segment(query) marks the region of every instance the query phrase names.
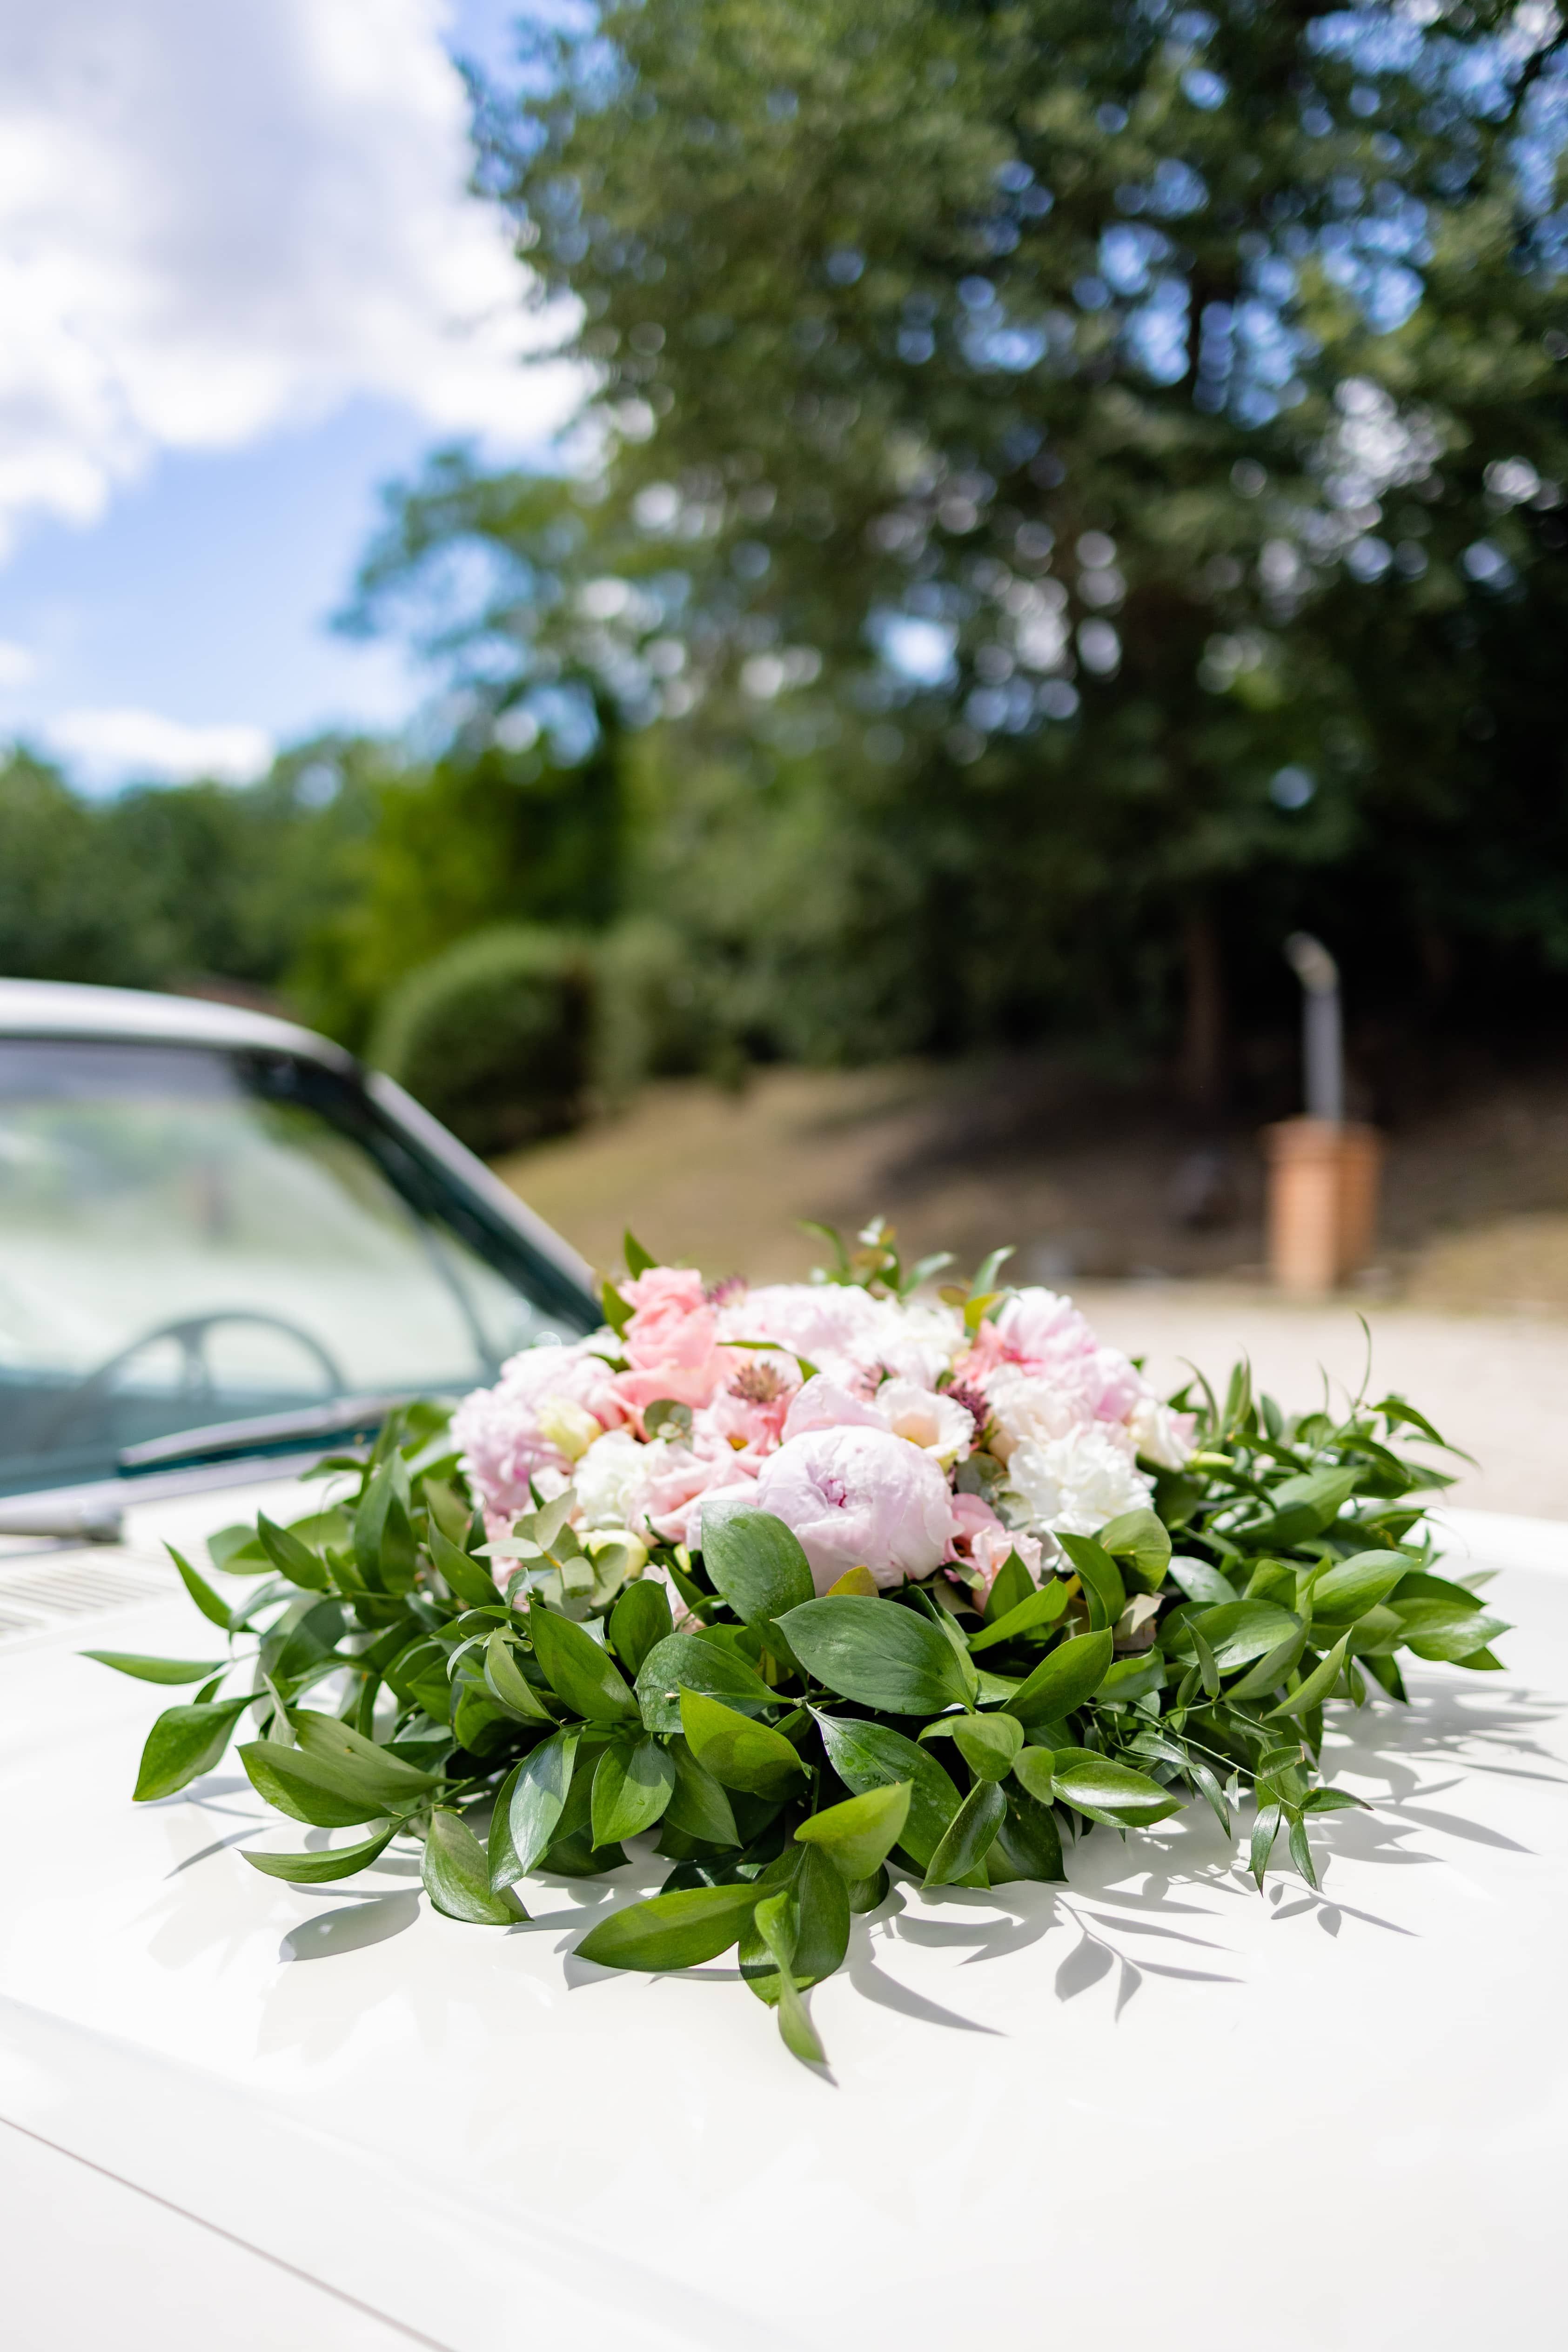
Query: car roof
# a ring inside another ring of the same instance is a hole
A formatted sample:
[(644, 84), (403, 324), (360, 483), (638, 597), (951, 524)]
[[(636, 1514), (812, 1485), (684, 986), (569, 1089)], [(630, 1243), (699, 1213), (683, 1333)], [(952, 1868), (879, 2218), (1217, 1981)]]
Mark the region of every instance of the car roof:
[(55, 1038), (90, 1041), (121, 1040), (225, 1047), (249, 1047), (300, 1055), (339, 1067), (351, 1067), (353, 1057), (338, 1045), (290, 1022), (247, 1008), (200, 998), (138, 990), (0, 978), (0, 1038)]

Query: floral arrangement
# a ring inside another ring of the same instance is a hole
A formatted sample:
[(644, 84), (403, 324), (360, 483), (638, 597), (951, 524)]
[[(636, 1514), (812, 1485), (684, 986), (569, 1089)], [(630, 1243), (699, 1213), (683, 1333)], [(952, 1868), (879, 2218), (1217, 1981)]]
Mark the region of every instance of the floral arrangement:
[(1001, 1251), (967, 1285), (932, 1288), (948, 1258), (905, 1267), (879, 1223), (809, 1283), (749, 1287), (655, 1264), (627, 1235), (626, 1278), (605, 1286), (602, 1329), (514, 1357), (492, 1390), (393, 1413), (368, 1459), (333, 1457), (315, 1474), (347, 1481), (342, 1498), (287, 1528), (260, 1518), (212, 1539), (216, 1568), (264, 1581), (234, 1606), (175, 1554), (195, 1606), (229, 1638), (228, 1659), (180, 1662), (89, 1653), (148, 1680), (205, 1685), (153, 1727), (134, 1794), (158, 1799), (214, 1767), (247, 1711), (257, 1725), (238, 1754), (258, 1792), (295, 1822), (361, 1832), (347, 1844), (246, 1858), (268, 1875), (311, 1885), (364, 1870), (398, 1837), (419, 1840), (431, 1900), (454, 1919), (504, 1927), (528, 1917), (516, 1886), (534, 1873), (593, 1875), (627, 1864), (626, 1841), (651, 1841), (663, 1886), (594, 1926), (576, 1949), (605, 1967), (660, 1971), (701, 1964), (737, 1946), (741, 1969), (800, 2059), (823, 2058), (803, 1995), (845, 1958), (854, 1915), (876, 1910), (899, 1870), (929, 1890), (1064, 1879), (1066, 1849), (1094, 1830), (1147, 1830), (1197, 1799), (1226, 1826), (1250, 1802), (1250, 1866), (1260, 1886), (1282, 1832), (1292, 1864), (1316, 1885), (1309, 1818), (1359, 1801), (1319, 1776), (1325, 1706), (1405, 1696), (1396, 1654), (1487, 1670), (1500, 1625), (1470, 1586), (1436, 1575), (1418, 1496), (1450, 1482), (1395, 1449), (1438, 1434), (1401, 1398), (1288, 1417), (1237, 1368), (1222, 1404), (1203, 1381), (1169, 1402), (1060, 1296), (1005, 1284)]

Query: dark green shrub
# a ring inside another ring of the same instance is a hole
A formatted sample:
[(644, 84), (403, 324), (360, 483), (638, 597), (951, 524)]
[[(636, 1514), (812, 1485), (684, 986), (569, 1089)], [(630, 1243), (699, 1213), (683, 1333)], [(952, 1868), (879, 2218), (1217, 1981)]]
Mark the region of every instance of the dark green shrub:
[(489, 1156), (574, 1127), (585, 1115), (593, 1083), (595, 975), (591, 945), (575, 934), (519, 924), (479, 931), (416, 968), (384, 999), (368, 1055), (473, 1149)]

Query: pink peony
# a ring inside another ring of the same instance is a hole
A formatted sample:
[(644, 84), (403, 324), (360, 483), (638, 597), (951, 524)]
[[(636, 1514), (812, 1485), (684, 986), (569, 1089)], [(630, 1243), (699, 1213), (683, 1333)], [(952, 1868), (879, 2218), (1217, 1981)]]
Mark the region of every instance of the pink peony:
[(721, 1316), (721, 1338), (769, 1340), (805, 1359), (847, 1388), (867, 1392), (886, 1371), (931, 1388), (964, 1344), (962, 1319), (948, 1307), (921, 1304), (906, 1306), (875, 1297), (857, 1286), (822, 1283), (765, 1286), (725, 1304)]
[(731, 1362), (717, 1346), (718, 1319), (696, 1271), (655, 1267), (621, 1286), (621, 1296), (635, 1308), (623, 1337), (629, 1370), (616, 1377), (616, 1392), (628, 1409), (639, 1412), (648, 1404), (666, 1398), (698, 1407), (709, 1403)]
[(573, 1417), (551, 1412), (552, 1404), (581, 1407), (605, 1429), (617, 1427), (626, 1419), (607, 1364), (584, 1343), (540, 1345), (508, 1360), (494, 1388), (474, 1391), (462, 1401), (453, 1416), (452, 1433), (466, 1472), (489, 1517), (509, 1524), (512, 1515), (531, 1507), (530, 1480), (567, 1478), (574, 1463), (560, 1443), (563, 1423)]
[(1015, 1549), (1036, 1584), (1041, 1581), (1042, 1548), (1037, 1538), (1008, 1529), (990, 1505), (978, 1496), (961, 1494), (952, 1498), (955, 1526), (949, 1556), (970, 1586), (983, 1601), (989, 1593), (997, 1573)]
[(883, 1429), (856, 1425), (810, 1431), (789, 1440), (763, 1463), (755, 1486), (755, 1507), (775, 1515), (794, 1530), (807, 1556), (818, 1592), (824, 1592), (849, 1569), (864, 1564), (879, 1585), (887, 1587), (930, 1574), (944, 1558), (953, 1529), (952, 1500), (942, 1470), (931, 1454)]

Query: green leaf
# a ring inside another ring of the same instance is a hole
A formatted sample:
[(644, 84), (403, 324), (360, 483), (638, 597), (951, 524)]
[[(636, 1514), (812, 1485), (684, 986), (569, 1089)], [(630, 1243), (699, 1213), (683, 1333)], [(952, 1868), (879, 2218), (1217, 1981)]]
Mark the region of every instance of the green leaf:
[(620, 1910), (594, 1927), (575, 1948), (577, 1956), (605, 1967), (656, 1972), (696, 1966), (717, 1958), (736, 1942), (760, 1898), (754, 1884), (679, 1889), (655, 1896)]
[(1488, 1649), (1492, 1639), (1511, 1629), (1508, 1622), (1489, 1614), (1479, 1613), (1457, 1619), (1447, 1625), (1406, 1631), (1405, 1643), (1414, 1654), (1426, 1661), (1463, 1664)]
[(1006, 1812), (985, 1861), (993, 1885), (1012, 1878), (1053, 1885), (1067, 1882), (1058, 1822), (1048, 1804), (1038, 1803), (1033, 1796), (1005, 1788)]
[(1198, 1622), (1194, 1619), (1187, 1628), (1204, 1693), (1211, 1701), (1218, 1696), (1221, 1685), (1218, 1668), (1212, 1651)]
[(938, 1843), (925, 1870), (925, 1886), (951, 1884), (968, 1875), (984, 1858), (1005, 1818), (1006, 1803), (997, 1782), (983, 1779), (971, 1789)]
[(671, 1633), (672, 1621), (667, 1590), (656, 1577), (645, 1576), (627, 1584), (617, 1601), (608, 1621), (608, 1642), (627, 1672), (635, 1677), (652, 1651)]
[(650, 1829), (667, 1811), (676, 1786), (676, 1767), (667, 1749), (648, 1736), (635, 1743), (616, 1739), (603, 1751), (596, 1767), (592, 1786), (591, 1816), (594, 1844), (609, 1845)]
[(505, 1628), (498, 1626), (486, 1639), (483, 1647), (485, 1683), (495, 1700), (516, 1720), (553, 1726), (556, 1718), (521, 1670)]
[(815, 1845), (827, 1855), (846, 1880), (853, 1885), (872, 1877), (904, 1833), (913, 1790), (910, 1782), (895, 1782), (866, 1791), (813, 1815), (795, 1828), (795, 1841)]
[(1310, 1595), (1313, 1618), (1353, 1619), (1384, 1601), (1410, 1570), (1411, 1563), (1407, 1555), (1384, 1549), (1363, 1552), (1332, 1566), (1315, 1579)]
[(817, 1714), (814, 1716), (832, 1769), (845, 1785), (859, 1795), (897, 1784), (907, 1784), (910, 1791), (908, 1817), (899, 1843), (918, 1867), (924, 1869), (960, 1807), (960, 1792), (950, 1776), (930, 1752), (888, 1725)]
[(1032, 1745), (1022, 1748), (1013, 1762), (1013, 1775), (1023, 1789), (1036, 1801), (1043, 1806), (1049, 1806), (1054, 1800), (1055, 1790), (1054, 1780), (1055, 1755), (1050, 1749)]
[(266, 1573), (271, 1568), (271, 1560), (259, 1543), (254, 1525), (232, 1525), (207, 1537), (206, 1545), (212, 1565), (218, 1570), (235, 1575), (250, 1576)]
[(1267, 1549), (1287, 1549), (1327, 1528), (1352, 1495), (1363, 1474), (1358, 1466), (1307, 1473), (1284, 1480), (1269, 1496), (1274, 1507), (1271, 1516), (1244, 1530), (1245, 1541), (1253, 1548)]
[(197, 1662), (108, 1651), (86, 1650), (79, 1654), (125, 1675), (154, 1684), (171, 1685), (200, 1682), (216, 1675), (224, 1665), (224, 1661)]
[(1114, 1660), (1096, 1695), (1097, 1704), (1122, 1706), (1151, 1692), (1164, 1688), (1167, 1670), (1160, 1652), (1152, 1649)]
[(1304, 1801), (1303, 1811), (1322, 1812), (1351, 1809), (1372, 1810), (1365, 1802), (1342, 1789), (1320, 1787), (1310, 1791)]
[(1063, 1532), (1058, 1539), (1077, 1570), (1090, 1608), (1091, 1630), (1115, 1626), (1126, 1604), (1125, 1588), (1115, 1562), (1096, 1540)]
[(793, 2053), (806, 2063), (826, 2063), (826, 2054), (812, 2025), (793, 1974), (798, 1931), (799, 1900), (792, 1889), (785, 1888), (759, 1901), (753, 1914), (753, 1927), (776, 1964), (775, 1983), (780, 2035)]
[(1311, 1886), (1316, 1888), (1319, 1883), (1310, 1847), (1304, 1821), (1298, 1817), (1291, 1821), (1289, 1836), (1289, 1852), (1300, 1872)]
[(816, 1600), (790, 1610), (778, 1622), (795, 1654), (816, 1679), (838, 1695), (880, 1711), (904, 1715), (931, 1715), (968, 1696), (960, 1660), (940, 1630), (912, 1610), (889, 1601), (846, 1597)]
[(1208, 1646), (1221, 1673), (1228, 1673), (1270, 1651), (1295, 1633), (1301, 1622), (1295, 1613), (1274, 1602), (1258, 1599), (1221, 1605), (1188, 1617), (1175, 1632), (1171, 1645), (1173, 1654), (1181, 1654), (1191, 1646), (1192, 1628), (1196, 1628)]
[(1261, 1891), (1266, 1870), (1280, 1824), (1282, 1809), (1277, 1801), (1259, 1806), (1251, 1836), (1248, 1868)]
[(243, 1858), (257, 1871), (294, 1884), (310, 1885), (329, 1883), (353, 1875), (374, 1862), (395, 1836), (401, 1824), (394, 1823), (364, 1841), (350, 1846), (326, 1851), (280, 1854), (241, 1849)]
[(291, 1530), (274, 1524), (265, 1514), (258, 1513), (257, 1538), (272, 1563), (286, 1579), (304, 1590), (326, 1592), (331, 1581), (326, 1564)]
[(686, 1740), (700, 1764), (724, 1786), (765, 1798), (780, 1799), (798, 1790), (806, 1769), (795, 1748), (781, 1733), (742, 1714), (703, 1693), (683, 1689), (680, 1695), (681, 1723)]
[(500, 1606), (501, 1596), (486, 1565), (452, 1541), (432, 1517), (428, 1539), (432, 1560), (455, 1598), (470, 1607), (480, 1608)]
[(1037, 1590), (1031, 1588), (1026, 1599), (969, 1639), (970, 1653), (976, 1654), (994, 1645), (1015, 1638), (1037, 1627), (1055, 1622), (1066, 1610), (1068, 1599), (1066, 1582), (1056, 1579)]
[(1232, 1583), (1216, 1567), (1200, 1559), (1174, 1554), (1168, 1562), (1168, 1574), (1191, 1601), (1205, 1608), (1239, 1601), (1240, 1596)]
[(575, 1712), (592, 1720), (616, 1722), (637, 1716), (637, 1706), (632, 1692), (605, 1648), (574, 1622), (551, 1611), (536, 1601), (529, 1607), (528, 1621), (535, 1655), (550, 1686)]
[(1306, 1643), (1307, 1633), (1305, 1624), (1299, 1624), (1294, 1632), (1270, 1650), (1241, 1678), (1230, 1685), (1227, 1696), (1231, 1699), (1245, 1701), (1268, 1696), (1279, 1687), (1298, 1664)]
[(421, 1769), (365, 1738), (341, 1720), (305, 1709), (294, 1710), (289, 1718), (301, 1751), (341, 1774), (346, 1785), (383, 1795), (391, 1805), (412, 1806), (437, 1786), (438, 1776)]
[(715, 1588), (745, 1623), (762, 1628), (788, 1611), (815, 1600), (815, 1587), (809, 1564), (795, 1533), (776, 1516), (741, 1506), (717, 1507), (704, 1512), (701, 1524), (701, 1557)]
[(1163, 1580), (1172, 1556), (1170, 1533), (1154, 1511), (1145, 1508), (1124, 1513), (1100, 1528), (1096, 1540), (1104, 1551), (1119, 1559), (1128, 1559), (1148, 1590), (1156, 1591)]
[(581, 1731), (574, 1726), (556, 1733), (535, 1748), (522, 1762), (510, 1784), (508, 1823), (518, 1876), (534, 1869), (556, 1834), (571, 1787)]
[(952, 1737), (973, 1773), (979, 1779), (999, 1780), (1005, 1778), (1023, 1744), (1023, 1727), (1016, 1717), (1007, 1712), (987, 1715), (968, 1716), (953, 1719)]
[(251, 1700), (243, 1697), (213, 1704), (178, 1706), (163, 1712), (151, 1728), (142, 1753), (132, 1800), (147, 1802), (172, 1794), (217, 1764), (227, 1747), (235, 1724)]
[(665, 1817), (670, 1827), (685, 1834), (719, 1846), (738, 1846), (740, 1838), (732, 1810), (722, 1784), (698, 1760), (685, 1738), (679, 1735), (670, 1741), (669, 1753), (675, 1769), (676, 1783)]
[(330, 1764), (307, 1756), (300, 1750), (268, 1740), (247, 1744), (237, 1752), (254, 1787), (266, 1801), (297, 1820), (324, 1828), (349, 1826), (384, 1818), (388, 1809), (384, 1797), (350, 1782)]
[(1063, 1717), (1081, 1706), (1100, 1685), (1112, 1662), (1115, 1645), (1111, 1631), (1107, 1629), (1071, 1637), (1053, 1649), (1007, 1702), (1006, 1711), (1026, 1727)]
[(614, 1284), (607, 1279), (601, 1284), (601, 1302), (605, 1321), (618, 1338), (623, 1336), (633, 1310)]
[(1298, 1716), (1321, 1704), (1331, 1693), (1342, 1672), (1351, 1637), (1347, 1632), (1295, 1691), (1289, 1694), (1271, 1709), (1266, 1720), (1271, 1720), (1281, 1716)]
[(628, 1276), (635, 1280), (657, 1266), (658, 1262), (640, 1244), (628, 1228), (624, 1233), (624, 1255)]
[(1016, 1245), (1005, 1245), (993, 1250), (983, 1261), (973, 1278), (970, 1294), (973, 1298), (994, 1295), (996, 1282), (1002, 1267), (1016, 1253)]
[(425, 1844), (422, 1871), (423, 1884), (436, 1907), (450, 1917), (468, 1924), (510, 1925), (529, 1917), (520, 1899), (510, 1886), (492, 1891), (486, 1852), (465, 1822), (456, 1812), (440, 1809), (432, 1814)]
[(678, 1632), (657, 1643), (637, 1670), (636, 1690), (645, 1726), (651, 1732), (668, 1735), (680, 1729), (679, 1693), (685, 1687), (718, 1698), (738, 1711), (752, 1714), (779, 1706), (779, 1695), (760, 1678), (747, 1661), (724, 1644)]
[(165, 1547), (193, 1601), (205, 1618), (226, 1632), (231, 1630), (234, 1613), (211, 1587), (173, 1545), (165, 1543)]
[(1181, 1809), (1184, 1799), (1141, 1772), (1096, 1753), (1081, 1750), (1056, 1751), (1052, 1779), (1056, 1798), (1089, 1818), (1120, 1827), (1149, 1827)]
[(1035, 1597), (1037, 1588), (1016, 1549), (1010, 1552), (994, 1579), (986, 1598), (983, 1614), (985, 1626), (989, 1628), (996, 1625), (1013, 1612)]
[(372, 1590), (392, 1593), (406, 1592), (414, 1583), (416, 1566), (416, 1549), (407, 1506), (407, 1473), (399, 1456), (383, 1463), (367, 1484), (355, 1512), (353, 1522), (353, 1550), (360, 1572)]

